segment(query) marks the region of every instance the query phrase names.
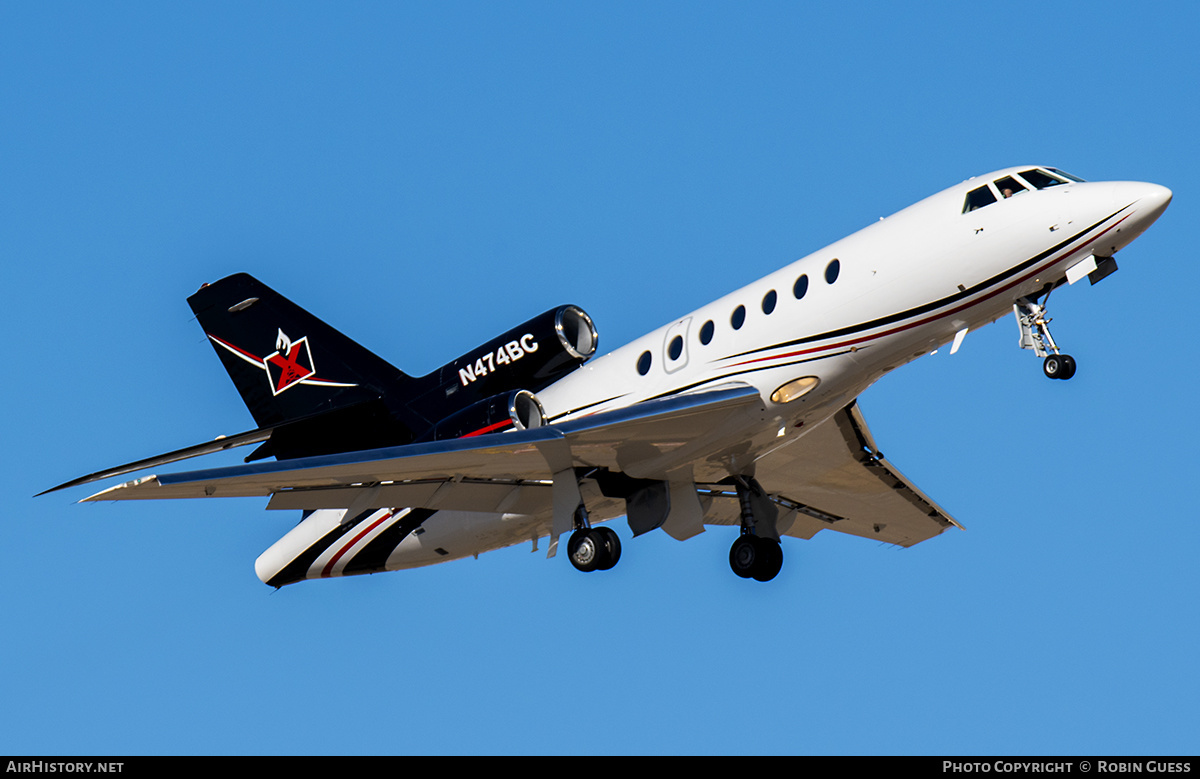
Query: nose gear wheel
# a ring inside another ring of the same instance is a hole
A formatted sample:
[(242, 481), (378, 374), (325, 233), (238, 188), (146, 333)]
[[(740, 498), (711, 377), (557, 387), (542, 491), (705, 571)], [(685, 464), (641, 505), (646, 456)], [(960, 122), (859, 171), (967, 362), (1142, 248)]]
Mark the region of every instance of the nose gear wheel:
[(1021, 298), (1015, 302), (1013, 307), (1021, 333), (1020, 348), (1033, 350), (1037, 356), (1044, 358), (1043, 371), (1048, 378), (1067, 380), (1075, 374), (1076, 366), (1075, 360), (1069, 355), (1061, 353), (1050, 332), (1048, 324), (1053, 320), (1047, 315), (1046, 305), (1050, 294), (1048, 290), (1042, 303), (1038, 303), (1035, 296)]

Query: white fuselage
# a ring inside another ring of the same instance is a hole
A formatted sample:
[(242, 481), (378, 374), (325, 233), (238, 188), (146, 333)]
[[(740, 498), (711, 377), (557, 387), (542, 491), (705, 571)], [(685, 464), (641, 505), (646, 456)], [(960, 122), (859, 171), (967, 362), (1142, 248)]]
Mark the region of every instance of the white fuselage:
[[(615, 409), (650, 399), (733, 382), (749, 383), (759, 391), (768, 413), (746, 420), (750, 454), (790, 443), (846, 405), (884, 374), (953, 340), (960, 331), (977, 329), (1009, 313), (1017, 299), (1038, 294), (1064, 278), (1068, 269), (1092, 256), (1108, 257), (1138, 236), (1166, 208), (1171, 192), (1157, 185), (1133, 182), (1064, 182), (1004, 197), (999, 185), (1005, 177), (1035, 168), (1022, 166), (971, 179), (921, 201), (675, 320), (600, 358), (594, 359), (538, 394), (551, 423)], [(387, 569), (417, 567), (482, 552), (547, 535), (546, 518), (442, 511), (424, 522), (421, 533), (407, 535), (387, 559)], [(289, 534), (259, 559), (260, 576), (303, 542)], [(963, 206), (968, 192), (993, 186), (995, 201), (967, 212)], [(710, 473), (696, 472), (696, 480), (720, 480), (725, 465), (713, 464)], [(319, 512), (304, 522), (335, 522), (341, 512)], [(323, 575), (339, 575), (334, 565)]]
[[(551, 419), (609, 410), (689, 387), (735, 380), (754, 384), (766, 400), (779, 385), (804, 374), (820, 377), (820, 385), (784, 415), (799, 419), (817, 405), (840, 408), (886, 372), (946, 344), (964, 327), (974, 330), (1010, 312), (1014, 301), (1063, 278), (1067, 268), (1094, 253), (1108, 257), (1135, 237), (1162, 211), (1157, 202), (1133, 209), (1119, 225), (1105, 225), (1037, 261), (1027, 269), (990, 284), (991, 280), (1061, 244), (1066, 238), (1137, 201), (1153, 197), (1161, 187), (1133, 182), (1085, 182), (1024, 193), (968, 213), (962, 213), (963, 195), (973, 186), (1012, 171), (1002, 171), (955, 186), (906, 208), (589, 363), (538, 395)], [(715, 324), (712, 342), (702, 346), (696, 331), (710, 320)], [(674, 335), (682, 334), (682, 355), (673, 361), (667, 350)], [(651, 369), (644, 377), (637, 372), (637, 359), (645, 352), (651, 353)], [(808, 276), (807, 292), (797, 301), (792, 289), (801, 275)], [(735, 331), (730, 320), (740, 305), (745, 307), (745, 323)], [(840, 271), (832, 284), (825, 281), (825, 270), (836, 258)], [(763, 299), (774, 290), (777, 302), (771, 314), (763, 313)]]

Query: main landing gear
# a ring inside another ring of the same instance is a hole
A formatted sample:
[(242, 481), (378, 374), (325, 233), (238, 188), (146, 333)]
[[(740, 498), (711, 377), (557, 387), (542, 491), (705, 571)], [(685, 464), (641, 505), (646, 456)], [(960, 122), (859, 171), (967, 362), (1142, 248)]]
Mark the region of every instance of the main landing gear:
[[(735, 477), (740, 509), (741, 533), (730, 549), (729, 560), (732, 571), (740, 577), (766, 582), (776, 577), (783, 566), (783, 552), (776, 531), (777, 509), (769, 496), (755, 480), (745, 477)], [(621, 545), (618, 535), (611, 528), (590, 526), (586, 507), (580, 504), (573, 515), (574, 531), (567, 542), (567, 553), (572, 565), (578, 570), (584, 572), (612, 569), (621, 557)]]
[(1037, 355), (1044, 358), (1043, 371), (1048, 378), (1068, 380), (1076, 373), (1076, 362), (1071, 356), (1061, 353), (1050, 332), (1048, 325), (1051, 320), (1047, 315), (1046, 308), (1050, 292), (1048, 291), (1040, 305), (1034, 296), (1020, 298), (1014, 305), (1014, 310), (1021, 333), (1020, 348), (1034, 350)]
[(744, 533), (735, 541), (730, 550), (729, 559), (731, 568), (735, 574), (742, 578), (751, 578), (763, 582), (771, 580), (780, 572), (783, 562), (783, 552), (778, 540)]
[(730, 567), (737, 576), (765, 582), (775, 578), (783, 566), (783, 553), (778, 538), (768, 534), (758, 535), (758, 523), (756, 519), (756, 505), (765, 531), (773, 529), (776, 511), (763, 490), (754, 480), (738, 476), (736, 484), (741, 514), (741, 533), (730, 549), (729, 557)]
[(610, 527), (591, 527), (585, 506), (580, 505), (575, 512), (576, 529), (571, 536), (567, 546), (568, 556), (573, 566), (579, 571), (586, 572), (611, 569), (620, 559), (621, 547), (618, 535)]

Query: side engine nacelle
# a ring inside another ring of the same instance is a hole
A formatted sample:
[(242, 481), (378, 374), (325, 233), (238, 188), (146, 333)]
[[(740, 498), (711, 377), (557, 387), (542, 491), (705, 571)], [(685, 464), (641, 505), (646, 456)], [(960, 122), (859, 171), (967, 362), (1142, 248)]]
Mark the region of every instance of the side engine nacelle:
[(547, 423), (545, 412), (534, 394), (526, 390), (515, 390), (484, 399), (441, 420), (419, 440), (424, 441), (445, 440), (515, 430), (521, 430), (541, 427)]
[(410, 410), (439, 425), (480, 402), (519, 389), (537, 392), (579, 367), (597, 351), (598, 335), (591, 319), (582, 309), (568, 304), (546, 312), (489, 341), (422, 378), (423, 390), (407, 404)]

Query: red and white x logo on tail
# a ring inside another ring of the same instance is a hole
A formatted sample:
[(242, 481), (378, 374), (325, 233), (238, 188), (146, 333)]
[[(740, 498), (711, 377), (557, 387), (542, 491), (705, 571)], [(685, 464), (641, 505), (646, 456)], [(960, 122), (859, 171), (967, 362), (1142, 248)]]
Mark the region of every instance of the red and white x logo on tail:
[(315, 374), (311, 353), (308, 347), (307, 336), (293, 342), (279, 329), (276, 343), (277, 351), (263, 359), (263, 364), (271, 381), (273, 394), (276, 395)]
[(350, 387), (356, 384), (330, 381), (316, 377), (316, 369), (309, 346), (307, 336), (293, 341), (279, 328), (276, 343), (276, 351), (263, 359), (211, 334), (207, 336), (215, 343), (241, 359), (265, 371), (271, 387), (272, 394), (276, 396), (297, 384), (305, 384), (332, 387)]

